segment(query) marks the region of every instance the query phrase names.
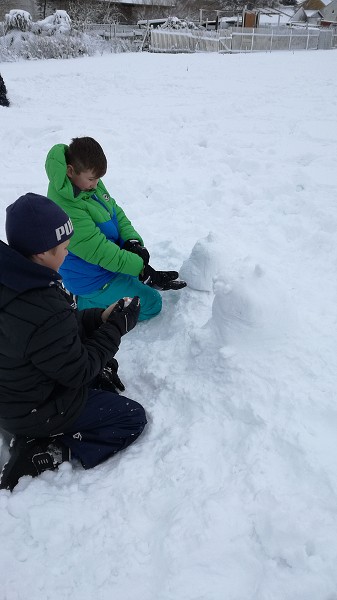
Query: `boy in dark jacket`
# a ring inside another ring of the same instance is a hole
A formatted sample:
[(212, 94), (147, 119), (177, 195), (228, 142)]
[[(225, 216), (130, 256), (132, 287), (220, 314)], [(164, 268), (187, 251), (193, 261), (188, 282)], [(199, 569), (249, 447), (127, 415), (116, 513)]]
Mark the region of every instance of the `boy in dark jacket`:
[(46, 197), (28, 193), (7, 208), (6, 229), (8, 244), (0, 243), (0, 427), (13, 435), (10, 459), (3, 469), (0, 488), (13, 489), (21, 475), (35, 476), (46, 469), (54, 469), (71, 453), (87, 469), (95, 466), (135, 441), (146, 425), (144, 408), (134, 401), (107, 390), (111, 362), (118, 349), (122, 336), (136, 325), (140, 309), (139, 298), (123, 299), (104, 310), (97, 308), (78, 311), (71, 305), (70, 296), (63, 288), (58, 270), (67, 254), (67, 247), (73, 232), (71, 220), (63, 210)]
[(0, 73), (0, 106), (9, 107), (10, 104), (8, 99), (7, 96), (7, 89), (4, 80)]
[(110, 195), (101, 178), (107, 171), (107, 160), (102, 148), (97, 141), (90, 137), (74, 138), (69, 146), (57, 144), (49, 151), (46, 161), (46, 171), (49, 179), (48, 196), (62, 208), (71, 218), (74, 228), (74, 235), (70, 243), (68, 255), (60, 271), (67, 289), (76, 294), (79, 308), (106, 307), (120, 298), (126, 296), (139, 296), (141, 305), (139, 320), (149, 319), (160, 312), (162, 304), (161, 296), (157, 290), (178, 290), (187, 284), (179, 280), (177, 271), (157, 271), (149, 265), (149, 252), (144, 246), (143, 240), (121, 208)]

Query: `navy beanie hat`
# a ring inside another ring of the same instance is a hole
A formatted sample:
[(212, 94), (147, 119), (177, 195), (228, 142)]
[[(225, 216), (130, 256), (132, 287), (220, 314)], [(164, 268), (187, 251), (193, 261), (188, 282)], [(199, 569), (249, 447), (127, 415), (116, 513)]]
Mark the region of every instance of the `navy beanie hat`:
[(9, 246), (24, 255), (29, 256), (47, 251), (59, 245), (70, 238), (73, 234), (73, 227), (70, 219), (66, 213), (56, 204), (51, 200), (46, 197), (32, 193), (27, 193), (19, 198), (6, 209), (6, 233)]

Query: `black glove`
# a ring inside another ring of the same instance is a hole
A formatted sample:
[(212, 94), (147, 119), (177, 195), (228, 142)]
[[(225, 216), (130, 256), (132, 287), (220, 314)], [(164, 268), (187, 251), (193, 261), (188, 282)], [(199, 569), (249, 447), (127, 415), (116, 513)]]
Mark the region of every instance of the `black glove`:
[(145, 265), (144, 269), (139, 278), (144, 284), (159, 290), (165, 291), (168, 290), (177, 290), (182, 288), (186, 286), (186, 282), (178, 279), (179, 273), (175, 271), (157, 271), (149, 265)]
[(116, 359), (113, 359), (106, 364), (106, 365), (99, 373), (91, 387), (95, 389), (99, 389), (116, 393), (118, 393), (125, 390), (125, 386), (121, 381), (117, 373), (118, 369), (118, 363)]
[(135, 326), (138, 320), (140, 309), (140, 299), (136, 295), (126, 307), (124, 299), (117, 300), (118, 301), (108, 317), (107, 322), (113, 324), (117, 327), (119, 331), (121, 336), (132, 330)]
[(136, 254), (142, 258), (145, 266), (146, 265), (147, 265), (149, 261), (150, 255), (146, 247), (142, 246), (138, 240), (127, 240), (124, 244), (123, 249)]

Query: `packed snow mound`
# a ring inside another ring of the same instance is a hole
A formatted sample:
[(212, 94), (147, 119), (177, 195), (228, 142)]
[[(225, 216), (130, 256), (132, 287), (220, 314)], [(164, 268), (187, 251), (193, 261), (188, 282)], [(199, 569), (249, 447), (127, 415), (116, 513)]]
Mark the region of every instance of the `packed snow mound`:
[(190, 256), (183, 264), (179, 272), (182, 279), (185, 280), (190, 288), (201, 291), (213, 291), (213, 281), (218, 272), (219, 267), (218, 252), (217, 254), (218, 246), (216, 236), (211, 231), (207, 237), (197, 241), (192, 250)]
[(250, 256), (246, 256), (242, 248), (236, 253), (232, 251), (236, 244), (228, 233), (226, 245), (223, 237), (210, 232), (208, 236), (197, 241), (194, 246), (189, 257), (183, 264), (180, 270), (180, 277), (184, 279), (192, 290), (208, 292), (211, 297), (211, 314), (206, 323), (192, 333), (191, 338), (192, 343), (191, 352), (195, 355), (202, 353), (207, 346), (215, 351), (230, 347), (241, 352), (250, 352), (251, 347), (261, 346), (268, 338), (281, 338), (295, 318), (295, 310), (291, 301), (279, 284), (276, 277)]
[(271, 280), (269, 276), (263, 275), (260, 266), (256, 265), (249, 275), (238, 280), (231, 281), (224, 277), (220, 277), (214, 284), (214, 297), (212, 307), (212, 315), (205, 327), (210, 333), (210, 340), (219, 345), (233, 344), (240, 346), (249, 347), (249, 343), (259, 344), (271, 337), (282, 337), (287, 328), (287, 323), (293, 321), (291, 306), (284, 294), (279, 291), (275, 281)]
[(219, 280), (214, 284), (215, 294), (212, 309), (212, 323), (217, 336), (221, 339), (226, 339), (227, 335), (229, 329), (240, 327), (254, 327), (261, 323), (261, 310), (256, 300), (247, 288), (243, 284), (230, 285), (224, 280)]

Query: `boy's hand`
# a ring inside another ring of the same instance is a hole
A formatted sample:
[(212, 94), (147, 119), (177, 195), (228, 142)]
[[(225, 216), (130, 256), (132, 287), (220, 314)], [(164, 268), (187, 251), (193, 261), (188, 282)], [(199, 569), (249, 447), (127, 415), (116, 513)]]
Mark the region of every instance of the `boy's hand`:
[(146, 247), (142, 246), (138, 240), (127, 240), (124, 244), (123, 249), (136, 254), (142, 258), (145, 266), (146, 265), (147, 265), (149, 261), (150, 255)]
[(138, 296), (135, 296), (133, 299), (129, 298), (124, 298), (119, 300), (111, 311), (108, 317), (107, 322), (112, 324), (116, 326), (119, 331), (121, 336), (132, 330), (135, 326), (138, 320), (140, 309), (140, 300)]
[(144, 284), (154, 288), (162, 291), (171, 290), (176, 290), (181, 289), (187, 285), (186, 282), (178, 279), (179, 273), (175, 271), (157, 271), (149, 265), (145, 265), (144, 269), (139, 278)]
[(102, 313), (101, 318), (103, 323), (106, 323), (109, 316), (114, 307), (116, 306), (117, 302), (115, 302), (107, 307)]
[(95, 388), (113, 392), (118, 393), (125, 390), (125, 386), (120, 379), (117, 372), (118, 370), (118, 364), (117, 360), (113, 358), (101, 371), (97, 377), (94, 384)]

